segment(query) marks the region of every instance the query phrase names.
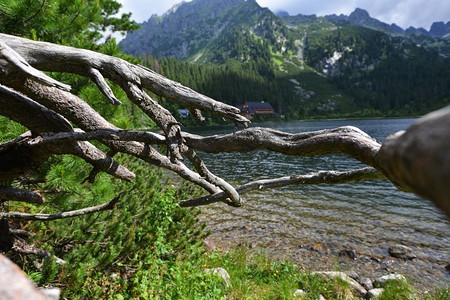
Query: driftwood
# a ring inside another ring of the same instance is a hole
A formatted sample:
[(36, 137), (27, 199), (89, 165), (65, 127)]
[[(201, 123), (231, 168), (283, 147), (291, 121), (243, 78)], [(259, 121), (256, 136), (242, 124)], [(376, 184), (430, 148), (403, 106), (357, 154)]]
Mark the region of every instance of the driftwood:
[[(122, 180), (133, 181), (134, 173), (116, 162), (111, 156), (119, 152), (134, 156), (150, 164), (173, 171), (181, 177), (205, 189), (208, 195), (195, 199), (187, 199), (180, 202), (181, 206), (198, 206), (220, 201), (233, 206), (243, 205), (241, 195), (252, 190), (296, 184), (336, 183), (378, 179), (391, 181), (402, 190), (411, 191), (434, 202), (450, 216), (450, 106), (422, 118), (405, 132), (396, 134), (380, 144), (358, 128), (347, 127), (303, 133), (291, 134), (265, 128), (249, 128), (223, 135), (204, 137), (182, 132), (178, 122), (168, 111), (148, 95), (145, 90), (176, 102), (192, 111), (199, 120), (203, 119), (201, 111), (214, 113), (237, 124), (248, 124), (249, 120), (240, 115), (238, 109), (209, 98), (164, 77), (142, 66), (131, 64), (121, 59), (86, 50), (33, 41), (0, 33), (0, 114), (26, 126), (30, 131), (0, 146), (0, 183), (17, 179), (24, 174), (39, 167), (52, 154), (74, 154), (95, 167), (91, 177), (100, 172), (105, 172)], [(196, 151), (209, 152), (249, 152), (257, 149), (264, 149), (288, 155), (307, 156), (342, 153), (357, 159), (370, 167), (343, 172), (324, 171), (308, 174), (289, 175), (284, 177), (250, 182), (236, 188), (210, 172)], [(80, 98), (69, 92), (71, 88), (47, 76), (42, 71), (73, 73), (91, 78), (112, 105), (120, 105), (105, 79), (120, 86), (126, 93), (129, 99), (153, 120), (161, 128), (162, 134), (132, 130), (122, 130), (107, 121)], [(115, 205), (107, 204), (77, 211), (44, 215), (32, 215), (14, 212), (2, 212), (1, 217), (37, 220), (47, 220), (63, 217), (69, 217), (110, 208)], [(39, 192), (11, 190), (0, 186), (0, 200), (42, 203), (43, 199)], [(91, 144), (92, 140), (99, 141), (110, 148), (110, 153), (104, 153)], [(184, 164), (183, 158), (188, 159), (194, 167), (193, 171)], [(158, 151), (155, 145), (163, 145), (168, 150), (164, 153)], [(78, 129), (74, 129), (70, 123), (77, 125)]]

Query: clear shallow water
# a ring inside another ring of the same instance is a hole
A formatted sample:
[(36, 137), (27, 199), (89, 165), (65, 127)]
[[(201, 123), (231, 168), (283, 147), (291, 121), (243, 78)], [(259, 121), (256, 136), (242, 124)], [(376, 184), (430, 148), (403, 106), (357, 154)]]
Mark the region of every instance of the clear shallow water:
[[(279, 258), (288, 258), (315, 269), (336, 269), (336, 267), (355, 270), (368, 277), (394, 272), (404, 273), (424, 289), (437, 285), (450, 285), (450, 274), (444, 269), (450, 262), (450, 222), (432, 203), (396, 189), (391, 183), (384, 181), (369, 181), (365, 182), (333, 185), (290, 186), (275, 190), (259, 191), (243, 195), (247, 202), (243, 208), (231, 208), (219, 203), (203, 208), (202, 218), (212, 232), (211, 242), (221, 246), (241, 244), (264, 248), (269, 254)], [(201, 154), (210, 170), (217, 175), (236, 185), (262, 178), (272, 178), (321, 170), (347, 170), (362, 167), (361, 163), (343, 155), (302, 158), (282, 155), (265, 150), (242, 154), (229, 153), (215, 154)], [(413, 123), (414, 119), (382, 119), (378, 120), (336, 120), (312, 122), (294, 122), (267, 124), (262, 125), (288, 132), (298, 132), (325, 129), (348, 125), (356, 126), (381, 142), (390, 134), (405, 129)], [(402, 244), (413, 248), (419, 258), (407, 262), (390, 258), (387, 251), (388, 247), (394, 244)], [(222, 128), (192, 128), (188, 131), (203, 135), (233, 132), (233, 127)], [(339, 257), (338, 252), (343, 249), (354, 249), (358, 254), (357, 260), (347, 260)]]

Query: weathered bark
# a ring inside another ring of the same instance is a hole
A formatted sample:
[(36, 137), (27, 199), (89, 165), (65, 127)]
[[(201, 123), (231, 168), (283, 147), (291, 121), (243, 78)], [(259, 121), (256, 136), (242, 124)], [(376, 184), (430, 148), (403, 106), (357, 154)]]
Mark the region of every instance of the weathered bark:
[(302, 156), (307, 156), (322, 155), (336, 153), (343, 153), (355, 158), (368, 165), (376, 167), (378, 163), (374, 160), (381, 145), (365, 133), (356, 127), (348, 126), (334, 129), (316, 131), (293, 134), (282, 132), (268, 128), (250, 128), (230, 134), (203, 137), (191, 134), (182, 133), (187, 145), (195, 149), (210, 153), (231, 152), (248, 152), (260, 149), (270, 150), (276, 152), (289, 155)]
[(411, 191), (426, 199), (430, 199), (450, 217), (450, 106), (424, 116), (416, 122), (404, 132), (399, 132), (390, 136), (383, 144), (377, 156), (378, 163), (381, 169), (392, 182), (405, 191)]
[(108, 202), (100, 205), (94, 206), (72, 211), (62, 212), (51, 214), (33, 214), (17, 212), (0, 213), (0, 218), (13, 218), (28, 220), (33, 220), (48, 221), (67, 218), (71, 218), (89, 214), (96, 212), (107, 210), (112, 210), (120, 199), (121, 194)]
[(3, 284), (0, 284), (0, 299), (28, 299), (45, 300), (46, 298), (44, 294), (41, 291), (37, 290), (34, 284), (19, 267), (12, 262), (7, 258), (0, 253), (0, 282)]
[[(338, 184), (369, 180), (381, 180), (385, 179), (384, 175), (379, 171), (370, 167), (359, 169), (344, 172), (328, 171), (321, 171), (304, 175), (296, 175), (288, 176), (272, 179), (267, 179), (250, 182), (236, 188), (237, 192), (242, 195), (251, 191), (273, 188), (277, 188), (289, 185), (300, 185), (323, 184)], [(186, 207), (206, 205), (222, 201), (228, 196), (225, 192), (221, 192), (194, 199), (185, 200), (180, 202), (180, 206)]]
[(38, 191), (34, 191), (22, 190), (13, 188), (1, 187), (0, 185), (0, 203), (3, 201), (17, 201), (29, 203), (39, 204), (43, 204), (45, 199)]

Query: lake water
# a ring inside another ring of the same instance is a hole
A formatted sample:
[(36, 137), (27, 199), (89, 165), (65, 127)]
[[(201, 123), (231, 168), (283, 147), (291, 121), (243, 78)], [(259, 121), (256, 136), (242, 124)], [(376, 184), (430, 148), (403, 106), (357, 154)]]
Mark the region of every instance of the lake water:
[[(444, 269), (450, 262), (450, 222), (433, 204), (414, 195), (402, 192), (386, 181), (369, 181), (364, 182), (334, 185), (289, 186), (280, 189), (252, 192), (243, 196), (247, 202), (242, 208), (233, 208), (220, 203), (204, 207), (201, 219), (213, 233), (208, 243), (222, 247), (235, 246), (241, 244), (257, 249), (264, 249), (265, 253), (276, 258), (290, 259), (312, 270), (355, 270), (363, 276), (374, 277), (394, 272), (402, 273), (415, 281), (422, 290), (438, 285), (450, 286), (450, 273)], [(347, 170), (362, 167), (362, 163), (343, 155), (321, 156), (305, 158), (281, 155), (267, 151), (256, 151), (243, 154), (230, 153), (214, 154), (200, 153), (210, 170), (235, 185), (262, 178), (272, 178), (321, 170)], [(301, 132), (350, 125), (356, 126), (381, 142), (390, 134), (405, 129), (413, 123), (415, 119), (378, 119), (374, 120), (337, 120), (310, 122), (293, 122), (266, 124), (261, 125), (288, 132)], [(418, 257), (411, 262), (390, 258), (387, 249), (392, 244), (402, 244), (413, 249)], [(188, 128), (188, 131), (203, 135), (208, 135), (233, 132), (233, 127)], [(357, 254), (356, 260), (338, 256), (342, 249), (355, 250)]]

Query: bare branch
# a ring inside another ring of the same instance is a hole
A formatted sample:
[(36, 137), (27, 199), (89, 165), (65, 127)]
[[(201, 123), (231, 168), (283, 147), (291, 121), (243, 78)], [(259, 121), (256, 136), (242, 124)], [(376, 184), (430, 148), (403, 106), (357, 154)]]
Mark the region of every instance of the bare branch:
[(7, 61), (11, 65), (8, 67), (16, 68), (27, 74), (31, 78), (45, 85), (56, 87), (69, 92), (72, 88), (68, 85), (61, 83), (46, 75), (42, 72), (36, 69), (29, 65), (27, 61), (25, 60), (6, 44), (0, 40), (0, 57)]
[(25, 254), (28, 255), (33, 254), (42, 257), (49, 257), (55, 260), (56, 263), (60, 265), (65, 265), (67, 262), (45, 250), (33, 247), (22, 240), (14, 239), (14, 243), (12, 249), (13, 250), (19, 253)]
[(3, 187), (0, 186), (0, 202), (5, 201), (17, 201), (29, 203), (39, 204), (43, 204), (45, 201), (45, 197), (44, 197), (37, 191), (32, 191), (17, 189), (13, 188)]
[(210, 153), (231, 152), (248, 152), (259, 149), (265, 149), (288, 155), (305, 156), (322, 155), (336, 153), (343, 153), (355, 158), (362, 162), (374, 167), (377, 167), (376, 155), (381, 145), (361, 130), (355, 127), (349, 126), (339, 128), (292, 134), (278, 131), (273, 129), (256, 127), (254, 128), (248, 128), (231, 134), (219, 135), (204, 137), (187, 133), (183, 133), (183, 137), (187, 146), (201, 151)]
[(227, 182), (221, 178), (211, 173), (206, 166), (199, 156), (193, 150), (189, 148), (189, 149), (183, 153), (188, 157), (198, 172), (209, 182), (217, 186), (222, 189), (229, 198), (223, 199), (224, 202), (232, 206), (238, 207), (242, 206), (243, 202), (238, 192), (234, 188), (234, 187)]
[(120, 105), (121, 101), (115, 97), (111, 89), (107, 83), (106, 82), (103, 76), (97, 69), (93, 68), (89, 68), (89, 73), (93, 81), (95, 82), (99, 89), (111, 103), (111, 104), (116, 105)]
[(205, 120), (205, 117), (204, 117), (199, 109), (189, 109), (189, 112), (194, 116), (197, 121), (202, 122)]
[(92, 140), (103, 141), (101, 140), (122, 141), (131, 141), (142, 142), (148, 144), (164, 145), (166, 141), (164, 136), (154, 133), (146, 131), (131, 130), (111, 129), (99, 129), (89, 132), (85, 132), (75, 129), (75, 132), (66, 132), (47, 135), (37, 137), (28, 141), (29, 145), (45, 144), (45, 143), (68, 140), (76, 140), (81, 141)]
[(22, 38), (0, 33), (0, 40), (7, 44), (23, 57), (27, 61), (32, 65), (41, 70), (60, 72), (69, 72), (78, 74), (84, 77), (90, 68), (94, 68), (100, 71), (104, 77), (109, 79), (124, 88), (123, 83), (128, 82), (135, 84), (139, 87), (148, 89), (158, 95), (174, 101), (187, 108), (197, 109), (217, 114), (236, 123), (246, 124), (250, 121), (239, 114), (239, 109), (229, 105), (216, 101), (176, 82), (166, 78), (147, 68), (131, 64), (119, 58), (113, 57), (83, 49), (79, 49), (42, 42), (33, 41)]
[(10, 234), (20, 236), (18, 237), (28, 238), (32, 236), (32, 233), (29, 232), (25, 230), (21, 229), (11, 229), (9, 230)]
[(34, 214), (14, 212), (0, 213), (0, 218), (10, 218), (28, 220), (34, 220), (47, 221), (59, 219), (76, 217), (93, 213), (101, 211), (113, 209), (123, 193), (122, 191), (117, 197), (106, 203), (99, 205), (71, 211), (57, 213), (51, 214)]
[[(259, 190), (271, 188), (277, 188), (289, 185), (299, 185), (322, 184), (337, 184), (360, 181), (367, 180), (381, 180), (386, 179), (380, 171), (370, 167), (343, 172), (329, 171), (321, 171), (304, 175), (299, 175), (287, 176), (274, 179), (269, 179), (254, 181), (240, 186), (235, 190), (241, 195), (254, 190)], [(180, 202), (180, 206), (186, 207), (205, 205), (225, 200), (224, 199), (229, 196), (224, 192), (214, 194), (194, 199), (186, 200)]]
[[(50, 145), (28, 144), (21, 138), (8, 143), (8, 148), (4, 145), (0, 148), (1, 156), (0, 177), (15, 176), (15, 174), (26, 171), (38, 166), (52, 154), (72, 154), (80, 157), (100, 170), (119, 178), (130, 181), (136, 176), (118, 163), (88, 142), (80, 142), (68, 141), (61, 143), (54, 143)], [(51, 132), (72, 132), (73, 129), (69, 122), (60, 115), (53, 111), (17, 92), (0, 84), (0, 113), (5, 116), (13, 120), (22, 124), (28, 128), (35, 134)], [(14, 156), (18, 157), (19, 161), (11, 160)], [(22, 157), (17, 154), (22, 153)]]

